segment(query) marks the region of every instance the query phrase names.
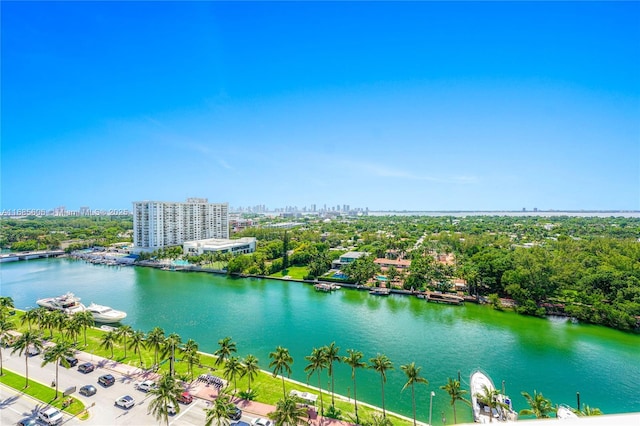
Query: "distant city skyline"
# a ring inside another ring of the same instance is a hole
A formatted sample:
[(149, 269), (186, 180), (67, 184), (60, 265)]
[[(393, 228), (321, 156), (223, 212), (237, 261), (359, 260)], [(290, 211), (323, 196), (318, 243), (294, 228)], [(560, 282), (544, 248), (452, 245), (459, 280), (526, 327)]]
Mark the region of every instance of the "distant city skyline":
[(349, 206), (379, 210), (439, 211), (600, 210), (640, 210), (640, 2), (199, 2), (1, 2), (2, 76), (0, 209), (90, 208), (97, 210), (131, 209), (132, 200), (181, 200), (195, 195), (234, 206)]

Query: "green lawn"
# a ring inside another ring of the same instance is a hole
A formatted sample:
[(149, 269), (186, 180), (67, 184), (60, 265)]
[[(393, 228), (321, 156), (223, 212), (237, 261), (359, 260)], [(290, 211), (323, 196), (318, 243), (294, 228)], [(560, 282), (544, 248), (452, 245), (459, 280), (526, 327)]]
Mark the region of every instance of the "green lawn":
[(294, 279), (298, 279), (302, 280), (306, 276), (307, 276), (309, 272), (308, 267), (304, 266), (292, 266), (284, 270), (270, 275), (268, 276), (281, 278), (282, 277), (289, 276)]

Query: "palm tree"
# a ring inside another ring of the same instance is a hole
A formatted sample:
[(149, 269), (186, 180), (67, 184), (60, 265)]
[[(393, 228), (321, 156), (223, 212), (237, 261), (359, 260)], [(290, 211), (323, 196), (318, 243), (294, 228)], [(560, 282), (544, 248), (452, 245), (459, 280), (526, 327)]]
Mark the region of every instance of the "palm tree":
[(593, 408), (586, 404), (585, 403), (584, 408), (584, 409), (577, 412), (578, 415), (587, 416), (592, 416), (603, 415), (602, 411), (598, 408), (593, 407)]
[(224, 371), (224, 376), (229, 380), (233, 380), (234, 384), (234, 394), (237, 390), (237, 386), (236, 381), (237, 377), (241, 375), (243, 370), (243, 367), (238, 358), (239, 357), (233, 357), (229, 358), (225, 364)]
[(42, 314), (42, 309), (44, 308), (35, 308), (24, 312), (24, 314), (21, 319), (21, 325), (28, 324), (28, 327), (29, 331), (32, 331), (32, 323), (37, 323), (39, 318)]
[(8, 341), (10, 335), (8, 332), (11, 330), (15, 329), (14, 323), (6, 318), (2, 317), (0, 320), (0, 376), (4, 375), (3, 370), (2, 358), (3, 359), (2, 353), (2, 349)]
[(30, 331), (26, 331), (14, 342), (13, 347), (12, 354), (18, 351), (20, 357), (24, 352), (25, 360), (25, 373), (26, 381), (25, 388), (29, 386), (28, 369), (28, 365), (29, 349), (32, 348), (41, 351), (43, 348), (43, 341), (40, 333)]
[(14, 302), (12, 298), (8, 296), (0, 296), (0, 319), (5, 319), (9, 310), (14, 308)]
[(439, 387), (444, 390), (448, 393), (451, 399), (450, 403), (453, 408), (454, 420), (454, 424), (457, 423), (456, 410), (456, 402), (459, 401), (463, 402), (470, 406), (471, 406), (471, 402), (463, 396), (468, 393), (468, 391), (461, 389), (459, 381), (448, 377), (448, 383)]
[(84, 339), (84, 345), (87, 345), (87, 327), (94, 327), (95, 323), (92, 313), (89, 311), (82, 311), (74, 315), (74, 319), (81, 325), (83, 329)]
[[(508, 405), (499, 400), (498, 395), (500, 395), (500, 390), (496, 389), (490, 389), (484, 384), (482, 388), (482, 393), (476, 393), (476, 397), (478, 402), (488, 407), (490, 413), (492, 413), (499, 408), (504, 409), (508, 409)], [(492, 422), (493, 416), (492, 414), (489, 415), (490, 422)]]
[(537, 419), (544, 418), (550, 418), (549, 414), (558, 410), (553, 406), (550, 400), (544, 397), (542, 393), (538, 393), (535, 389), (533, 397), (528, 393), (523, 391), (521, 394), (526, 400), (530, 408), (520, 410), (520, 415), (535, 415)]
[(347, 350), (348, 355), (343, 357), (342, 360), (343, 362), (351, 367), (352, 372), (351, 376), (353, 381), (354, 389), (354, 407), (355, 411), (356, 423), (359, 423), (357, 400), (356, 375), (356, 369), (366, 367), (366, 363), (362, 362), (363, 353), (359, 351), (351, 349)]
[(175, 350), (181, 343), (181, 337), (176, 333), (172, 333), (164, 340), (162, 353), (163, 357), (169, 354), (170, 368), (170, 375), (173, 376), (175, 372), (175, 367), (174, 369), (175, 361)]
[(412, 394), (413, 418), (414, 422), (414, 426), (416, 426), (416, 414), (415, 391), (415, 384), (423, 383), (428, 386), (428, 380), (420, 376), (421, 367), (417, 367), (413, 361), (411, 364), (403, 365), (400, 367), (407, 377), (407, 381), (401, 390), (403, 391), (409, 386), (411, 386)]
[(188, 372), (193, 380), (193, 365), (200, 362), (200, 357), (198, 351), (199, 347), (197, 343), (193, 339), (189, 339), (181, 349), (182, 352), (183, 360), (187, 362), (188, 366)]
[(152, 331), (147, 334), (146, 343), (147, 347), (154, 350), (154, 363), (157, 367), (158, 363), (158, 353), (163, 344), (165, 339), (164, 336), (164, 330), (159, 327), (155, 327)]
[(67, 320), (64, 325), (66, 333), (69, 337), (71, 339), (77, 344), (77, 338), (80, 331), (82, 327), (81, 323), (77, 320), (75, 315)]
[(243, 361), (243, 369), (241, 375), (241, 377), (247, 376), (248, 380), (248, 392), (251, 393), (251, 382), (258, 374), (260, 370), (258, 363), (258, 359), (254, 355), (250, 354), (245, 357)]
[(114, 345), (117, 340), (117, 336), (115, 332), (113, 331), (108, 331), (102, 335), (100, 347), (111, 351), (111, 357), (109, 358), (113, 359), (114, 355)]
[(276, 405), (276, 410), (268, 414), (268, 417), (274, 421), (276, 426), (295, 426), (301, 423), (306, 423), (307, 417), (307, 412), (304, 407), (298, 407), (299, 398), (287, 396), (285, 398), (278, 401)]
[(169, 411), (168, 406), (171, 405), (175, 408), (176, 412), (181, 411), (177, 399), (178, 397), (184, 390), (181, 384), (173, 377), (169, 374), (165, 374), (159, 380), (156, 387), (149, 391), (149, 393), (152, 397), (150, 404), (149, 402), (148, 412), (154, 415), (157, 420), (162, 421), (168, 425), (169, 422), (168, 417)]
[(74, 353), (71, 343), (66, 341), (58, 341), (55, 345), (47, 348), (44, 353), (42, 367), (50, 363), (55, 363), (56, 376), (55, 383), (56, 389), (55, 398), (58, 398), (58, 388), (59, 382), (58, 377), (58, 369), (61, 362), (67, 369), (70, 365), (66, 358), (73, 357)]
[(211, 426), (215, 420), (217, 426), (229, 426), (230, 424), (229, 416), (235, 408), (230, 396), (224, 387), (219, 393), (217, 397), (212, 401), (212, 405), (210, 409), (205, 409), (206, 417), (206, 421), (205, 426)]
[(136, 353), (139, 355), (140, 365), (142, 365), (141, 349), (145, 344), (145, 335), (143, 331), (137, 330), (132, 333), (130, 337), (130, 341), (129, 348), (133, 350), (135, 355)]
[(332, 405), (335, 406), (334, 393), (334, 385), (333, 362), (335, 361), (340, 362), (341, 359), (338, 354), (340, 348), (335, 346), (335, 342), (332, 342), (329, 346), (325, 346), (323, 349), (325, 357), (327, 361), (328, 374), (331, 378)]
[(213, 353), (217, 358), (214, 365), (218, 365), (222, 363), (234, 353), (237, 352), (236, 343), (231, 340), (231, 337), (228, 336), (219, 340), (217, 344), (221, 347)]
[(393, 364), (386, 355), (382, 354), (377, 354), (377, 356), (369, 360), (370, 364), (369, 368), (370, 368), (380, 373), (381, 378), (382, 400), (383, 417), (387, 418), (386, 417), (385, 407), (384, 400), (384, 384), (386, 381), (386, 371), (393, 369)]
[(327, 361), (324, 352), (323, 348), (313, 348), (311, 355), (304, 357), (310, 363), (303, 370), (308, 373), (308, 378), (315, 372), (317, 373), (318, 383), (318, 387), (320, 391), (320, 398), (321, 414), (324, 414), (322, 392), (322, 388), (321, 384), (320, 375), (321, 371), (327, 367)]
[(362, 423), (367, 425), (368, 426), (393, 426), (392, 422), (390, 420), (383, 416), (374, 413), (372, 416), (370, 421), (364, 423)]
[(290, 364), (293, 364), (293, 359), (289, 353), (288, 349), (278, 346), (275, 351), (270, 353), (269, 356), (272, 360), (269, 365), (270, 368), (274, 367), (273, 373), (273, 377), (275, 377), (279, 374), (282, 376), (283, 396), (286, 397), (286, 394), (284, 378), (284, 371), (286, 371), (289, 378), (291, 373), (291, 369)]
[(124, 358), (127, 358), (127, 354), (128, 338), (132, 336), (133, 331), (132, 327), (129, 325), (123, 325), (118, 328), (116, 332), (116, 336), (120, 339), (123, 345), (124, 349)]

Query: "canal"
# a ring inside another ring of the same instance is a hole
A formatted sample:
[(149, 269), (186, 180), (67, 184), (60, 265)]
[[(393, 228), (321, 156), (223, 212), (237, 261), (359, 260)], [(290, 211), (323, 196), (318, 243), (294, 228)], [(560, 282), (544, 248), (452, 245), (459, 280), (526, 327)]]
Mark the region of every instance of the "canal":
[[(343, 356), (348, 348), (363, 351), (367, 360), (379, 353), (387, 355), (396, 367), (388, 375), (385, 391), (386, 408), (411, 417), (411, 391), (400, 392), (406, 380), (399, 366), (413, 362), (422, 368), (422, 375), (429, 380), (429, 387), (419, 386), (416, 393), (419, 419), (427, 421), (430, 390), (435, 392), (433, 404), (434, 424), (441, 424), (442, 412), (451, 424), (453, 417), (447, 393), (438, 388), (460, 372), (464, 389), (468, 389), (469, 373), (479, 367), (492, 377), (497, 387), (505, 386), (518, 410), (526, 406), (520, 391), (541, 392), (555, 404), (575, 405), (576, 392), (580, 392), (582, 402), (609, 414), (640, 410), (640, 336), (600, 327), (555, 320), (526, 317), (477, 305), (451, 306), (432, 304), (413, 297), (402, 296), (376, 297), (362, 291), (344, 289), (331, 293), (315, 292), (312, 286), (299, 283), (257, 279), (234, 279), (211, 274), (164, 271), (148, 268), (94, 265), (67, 259), (43, 259), (0, 264), (0, 295), (12, 297), (20, 310), (35, 307), (36, 299), (73, 292), (87, 304), (94, 302), (128, 312), (128, 317), (123, 322), (146, 332), (157, 326), (198, 342), (202, 351), (214, 352), (220, 338), (230, 335), (237, 344), (239, 356), (256, 355), (263, 369), (268, 369), (268, 354), (279, 345), (288, 348), (294, 359), (292, 379), (307, 382), (304, 357), (314, 348), (335, 342)], [(358, 373), (358, 399), (380, 406), (380, 378), (375, 372), (361, 369)], [(352, 396), (352, 385), (349, 366), (337, 365), (336, 370), (336, 392)], [(458, 421), (471, 421), (471, 410), (458, 403)], [(317, 385), (315, 375), (309, 384)]]

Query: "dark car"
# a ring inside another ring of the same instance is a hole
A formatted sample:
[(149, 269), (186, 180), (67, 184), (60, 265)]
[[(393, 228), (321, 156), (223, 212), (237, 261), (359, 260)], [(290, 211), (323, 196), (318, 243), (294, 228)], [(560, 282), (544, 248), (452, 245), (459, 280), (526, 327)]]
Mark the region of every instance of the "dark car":
[(95, 370), (95, 366), (91, 363), (87, 362), (86, 363), (80, 364), (78, 367), (78, 371), (86, 374), (91, 372)]
[(231, 408), (228, 414), (228, 417), (232, 420), (240, 420), (242, 416), (242, 410), (238, 407), (234, 405), (233, 408)]
[[(60, 361), (60, 365), (64, 366), (68, 368), (73, 367), (75, 367), (78, 363), (78, 359), (74, 357), (66, 357), (65, 356), (65, 361), (62, 360)], [(67, 365), (65, 365), (65, 362), (66, 360)]]
[(79, 391), (80, 394), (86, 396), (91, 396), (96, 394), (97, 390), (94, 385), (84, 385), (86, 386), (82, 386)]
[(37, 426), (38, 424), (37, 420), (35, 418), (31, 417), (27, 418), (24, 418), (20, 420), (17, 424), (19, 425), (17, 426)]
[(113, 375), (109, 374), (107, 374), (99, 377), (98, 382), (105, 387), (109, 387), (115, 383), (115, 379)]
[(230, 426), (252, 426), (248, 423), (243, 421), (238, 421), (230, 424)]

